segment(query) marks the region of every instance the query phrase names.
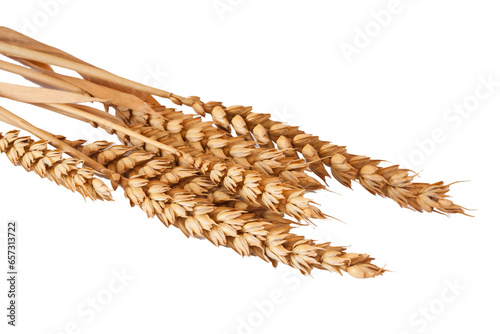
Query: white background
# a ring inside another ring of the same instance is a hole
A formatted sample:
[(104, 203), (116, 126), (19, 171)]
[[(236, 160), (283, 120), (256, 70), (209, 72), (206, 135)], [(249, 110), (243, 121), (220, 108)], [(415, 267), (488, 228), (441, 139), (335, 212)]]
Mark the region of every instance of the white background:
[[(256, 111), (272, 113), (275, 119), (295, 124), (325, 140), (348, 147), (348, 151), (406, 165), (418, 171), (423, 182), (469, 180), (452, 186), (453, 201), (473, 209), (474, 218), (458, 215), (423, 214), (400, 208), (392, 201), (373, 196), (356, 184), (353, 192), (330, 179), (330, 189), (337, 192), (312, 195), (326, 212), (344, 221), (318, 221), (317, 227), (298, 230), (308, 236), (340, 245), (352, 245), (350, 251), (372, 254), (376, 263), (394, 271), (367, 281), (317, 270), (305, 279), (287, 267), (274, 268), (257, 258), (242, 258), (230, 249), (215, 247), (207, 241), (187, 239), (178, 229), (165, 227), (157, 220), (148, 219), (139, 208), (130, 208), (120, 189), (114, 194), (115, 202), (87, 203), (79, 196), (10, 164), (5, 155), (0, 157), (1, 268), (6, 272), (5, 237), (7, 219), (19, 220), (19, 304), (18, 327), (6, 326), (6, 280), (0, 283), (1, 333), (342, 333), (490, 333), (499, 332), (498, 239), (498, 132), (500, 100), (500, 55), (498, 7), (494, 1), (401, 1), (382, 28), (371, 13), (393, 8), (389, 1), (184, 1), (83, 1), (29, 0), (2, 6), (1, 23), (114, 73), (185, 96), (192, 95), (231, 104), (253, 105)], [(36, 125), (71, 138), (103, 139), (108, 138), (89, 126), (40, 110), (0, 99), (0, 103)], [(476, 90), (486, 92), (480, 80), (489, 78), (498, 85), (466, 117), (446, 110), (474, 101)], [(107, 304), (93, 312), (87, 302), (98, 297)], [(112, 277), (123, 270), (130, 280), (117, 284)], [(348, 57), (341, 50), (349, 44), (358, 52)], [(0, 73), (1, 81), (23, 82), (16, 78)], [(367, 29), (372, 36), (364, 40), (358, 31)], [(110, 283), (121, 292), (112, 293), (107, 290)], [(440, 142), (430, 138), (441, 129)], [(0, 123), (1, 133), (12, 128)]]

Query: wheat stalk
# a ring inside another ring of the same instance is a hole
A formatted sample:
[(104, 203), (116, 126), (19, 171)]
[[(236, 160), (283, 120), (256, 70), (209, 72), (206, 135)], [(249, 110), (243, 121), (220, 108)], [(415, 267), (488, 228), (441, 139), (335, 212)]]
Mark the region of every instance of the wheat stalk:
[[(242, 256), (257, 256), (275, 266), (280, 262), (309, 275), (314, 268), (349, 274), (360, 279), (383, 274), (386, 270), (375, 265), (368, 254), (347, 253), (345, 247), (316, 242), (291, 232), (303, 222), (327, 217), (304, 195), (308, 192), (322, 190), (326, 187), (307, 172), (312, 172), (324, 180), (331, 174), (341, 183), (349, 187), (355, 180), (373, 194), (391, 198), (401, 206), (420, 211), (447, 213), (465, 213), (463, 208), (448, 200), (449, 185), (439, 182), (432, 184), (413, 182), (415, 175), (397, 166), (381, 167), (380, 161), (347, 153), (346, 149), (305, 133), (297, 127), (273, 121), (268, 114), (254, 113), (251, 107), (236, 106), (226, 107), (220, 102), (203, 102), (196, 96), (184, 97), (125, 79), (98, 68), (64, 52), (6, 28), (0, 27), (0, 53), (22, 64), (0, 61), (0, 69), (21, 76), (41, 87), (30, 87), (0, 82), (0, 96), (35, 106), (88, 123), (116, 136), (121, 145), (105, 141), (88, 143), (84, 140), (70, 140), (38, 128), (0, 106), (0, 120), (31, 133), (42, 140), (37, 142), (12, 131), (0, 137), (0, 151), (5, 152), (12, 162), (92, 199), (111, 200), (110, 190), (101, 180), (93, 177), (94, 173), (110, 180), (113, 188), (122, 187), (131, 206), (138, 206), (150, 217), (156, 217), (166, 225), (178, 227), (186, 236), (209, 240), (213, 245), (230, 247)], [(153, 96), (167, 98), (176, 105), (190, 106), (199, 116), (187, 114), (160, 104)], [(57, 73), (51, 66), (57, 66), (76, 71), (82, 78)], [(87, 102), (102, 103), (104, 110), (81, 104)], [(202, 120), (207, 113), (211, 114), (212, 121)], [(47, 142), (58, 150), (47, 150)], [(63, 151), (72, 158), (62, 159)]]

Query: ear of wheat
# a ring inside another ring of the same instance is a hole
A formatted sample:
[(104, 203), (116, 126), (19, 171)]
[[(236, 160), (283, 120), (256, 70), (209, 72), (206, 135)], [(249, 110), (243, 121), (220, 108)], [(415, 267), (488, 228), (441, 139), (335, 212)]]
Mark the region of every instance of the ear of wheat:
[[(368, 254), (347, 253), (345, 247), (316, 242), (291, 232), (299, 226), (327, 217), (306, 194), (326, 188), (311, 173), (324, 180), (331, 175), (348, 188), (356, 181), (372, 194), (390, 198), (403, 207), (419, 211), (466, 214), (463, 208), (448, 200), (449, 185), (439, 182), (430, 184), (413, 182), (415, 176), (411, 171), (394, 166), (380, 167), (380, 160), (347, 153), (345, 147), (335, 145), (308, 134), (296, 127), (271, 120), (270, 115), (253, 112), (251, 107), (237, 106), (226, 107), (220, 102), (203, 102), (196, 96), (184, 97), (120, 77), (98, 68), (60, 50), (44, 44), (2, 26), (0, 30), (0, 53), (17, 62), (0, 61), (0, 69), (22, 76), (40, 87), (0, 83), (0, 97), (29, 104), (85, 122), (115, 136), (121, 144), (103, 141), (72, 140), (62, 135), (54, 135), (29, 123), (17, 115), (0, 107), (0, 120), (40, 138), (20, 137), (17, 129), (0, 136), (0, 153), (5, 153), (11, 162), (93, 200), (112, 200), (111, 190), (100, 178), (108, 179), (113, 190), (121, 187), (131, 206), (138, 206), (150, 217), (156, 217), (165, 225), (178, 227), (186, 236), (209, 240), (213, 245), (230, 247), (242, 256), (257, 256), (275, 266), (280, 263), (294, 267), (304, 274), (310, 274), (314, 268), (349, 274), (359, 279), (382, 275), (386, 270), (375, 265)], [(196, 114), (187, 114), (170, 107), (163, 106), (154, 96), (167, 99), (175, 105), (185, 105), (192, 108)], [(75, 70), (81, 78), (57, 73), (54, 66)], [(102, 109), (87, 106), (87, 102), (102, 104)], [(213, 121), (203, 119), (209, 113)]]
[(10, 161), (15, 165), (20, 165), (27, 171), (34, 172), (43, 178), (47, 178), (52, 181), (67, 188), (93, 200), (112, 200), (111, 191), (102, 180), (94, 177), (94, 170), (90, 168), (81, 166), (82, 161), (74, 158), (62, 158), (63, 151), (47, 149), (47, 141), (41, 140), (35, 141), (28, 137), (19, 137), (19, 131), (14, 130), (8, 132), (4, 135), (0, 132), (0, 153), (5, 153)]

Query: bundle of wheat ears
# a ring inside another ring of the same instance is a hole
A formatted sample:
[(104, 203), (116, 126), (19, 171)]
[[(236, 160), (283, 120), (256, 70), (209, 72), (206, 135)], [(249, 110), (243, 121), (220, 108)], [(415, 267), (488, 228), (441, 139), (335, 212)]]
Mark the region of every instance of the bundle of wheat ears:
[[(402, 207), (418, 211), (465, 214), (464, 209), (447, 199), (449, 187), (442, 182), (431, 183), (414, 183), (415, 173), (397, 166), (380, 167), (380, 160), (348, 153), (344, 146), (338, 146), (307, 133), (294, 126), (271, 120), (269, 114), (254, 112), (251, 107), (237, 105), (226, 107), (220, 102), (204, 102), (197, 96), (184, 97), (123, 78), (102, 70), (56, 48), (46, 45), (3, 26), (0, 30), (0, 53), (13, 62), (0, 60), (0, 69), (23, 77), (38, 86), (24, 86), (0, 82), (0, 97), (37, 106), (65, 116), (80, 120), (115, 136), (121, 144), (104, 141), (90, 142), (46, 132), (0, 106), (0, 120), (18, 128), (0, 135), (0, 152), (5, 153), (11, 162), (93, 200), (112, 200), (112, 190), (101, 180), (106, 178), (114, 191), (121, 186), (131, 206), (138, 206), (150, 217), (156, 216), (165, 225), (178, 227), (186, 236), (205, 239), (217, 246), (227, 246), (244, 256), (257, 256), (275, 266), (282, 262), (308, 275), (315, 268), (338, 272), (344, 271), (357, 278), (367, 278), (383, 274), (385, 269), (372, 264), (373, 258), (366, 254), (348, 253), (344, 247), (314, 241), (293, 233), (291, 229), (327, 217), (305, 194), (326, 188), (313, 174), (323, 180), (331, 175), (343, 185), (350, 188), (354, 180), (372, 194), (392, 199)], [(74, 70), (75, 76), (59, 74), (53, 67)], [(190, 114), (176, 110), (174, 105), (191, 107), (194, 112)], [(173, 107), (163, 106), (156, 98), (169, 99)], [(38, 138), (20, 136), (19, 128)]]

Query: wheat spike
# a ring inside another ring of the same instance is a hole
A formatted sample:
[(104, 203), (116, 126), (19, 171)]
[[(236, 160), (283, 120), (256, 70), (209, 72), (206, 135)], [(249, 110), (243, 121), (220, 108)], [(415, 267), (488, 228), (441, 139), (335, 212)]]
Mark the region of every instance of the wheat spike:
[(449, 187), (442, 182), (437, 182), (432, 184), (412, 182), (415, 176), (409, 169), (402, 169), (397, 165), (386, 167), (379, 167), (381, 160), (374, 160), (368, 157), (350, 154), (343, 146), (338, 146), (322, 140), (295, 127), (271, 120), (269, 114), (253, 113), (251, 107), (235, 106), (225, 107), (219, 102), (212, 102), (204, 103), (197, 97), (193, 96), (186, 98), (173, 94), (171, 98), (176, 104), (191, 106), (195, 111), (203, 109), (202, 115), (217, 110), (218, 119), (222, 117), (222, 110), (225, 114), (224, 118), (231, 122), (236, 117), (234, 131), (247, 130), (253, 134), (262, 137), (264, 128), (268, 138), (274, 142), (279, 149), (286, 150), (290, 156), (296, 156), (300, 152), (310, 164), (310, 170), (323, 179), (329, 175), (324, 166), (328, 167), (334, 178), (346, 187), (351, 187), (352, 181), (356, 180), (367, 190), (372, 194), (390, 198), (404, 208), (408, 208), (418, 211), (437, 212), (446, 214), (455, 213), (466, 214), (464, 208), (447, 199)]
[(80, 193), (84, 198), (87, 197), (93, 200), (112, 200), (111, 190), (101, 180), (93, 177), (94, 172), (91, 168), (78, 166), (82, 163), (75, 158), (62, 158), (63, 151), (57, 150), (47, 150), (47, 141), (35, 141), (28, 137), (19, 137), (19, 130), (8, 131), (5, 135), (0, 134), (0, 153), (5, 153), (11, 162), (15, 165), (20, 165), (27, 171), (33, 171), (41, 177), (46, 178), (73, 191)]
[(125, 196), (129, 199), (132, 206), (139, 206), (150, 217), (156, 216), (167, 226), (173, 225), (181, 230), (187, 237), (206, 238), (217, 246), (228, 246), (242, 256), (257, 256), (274, 265), (281, 263), (292, 266), (305, 274), (310, 274), (313, 268), (328, 270), (340, 273), (345, 271), (354, 277), (361, 278), (373, 277), (382, 274), (385, 270), (376, 266), (371, 263), (372, 258), (365, 254), (345, 253), (345, 247), (334, 247), (327, 244), (318, 244), (290, 232), (293, 222), (270, 212), (254, 213), (220, 205), (214, 206), (209, 197), (194, 194), (184, 189), (172, 187), (166, 182), (150, 180), (143, 175), (136, 175), (131, 178), (125, 190)]

